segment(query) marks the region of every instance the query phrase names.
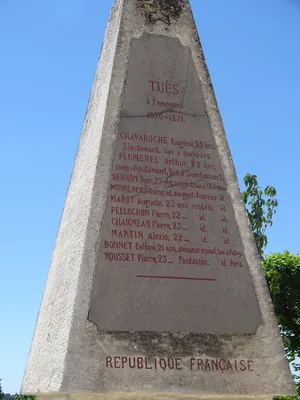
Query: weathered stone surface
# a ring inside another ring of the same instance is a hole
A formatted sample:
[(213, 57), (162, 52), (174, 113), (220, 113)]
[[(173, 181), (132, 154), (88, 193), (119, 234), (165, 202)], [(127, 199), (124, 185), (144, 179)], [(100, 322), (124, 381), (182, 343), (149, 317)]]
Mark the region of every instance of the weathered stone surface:
[(192, 57), (190, 48), (183, 46), (178, 39), (146, 34), (137, 39), (133, 39), (129, 59), (129, 65), (109, 189), (110, 193), (103, 225), (98, 264), (89, 319), (101, 330), (219, 333), (254, 333), (261, 322), (259, 309), (225, 180), (204, 102), (201, 86)]
[[(271, 398), (273, 394), (293, 394), (292, 380), (267, 288), (245, 211), (223, 127), (190, 8), (187, 0), (116, 0), (113, 7), (95, 79), (42, 302), (22, 387), (23, 393), (37, 393), (42, 398), (85, 400), (94, 399), (186, 398), (190, 396), (200, 398)], [(167, 143), (143, 143), (122, 133), (146, 135), (166, 139)], [(180, 244), (198, 249), (216, 249), (216, 253), (182, 253), (184, 264), (177, 249)], [(136, 219), (151, 226), (134, 227), (117, 225), (113, 218)], [(202, 148), (183, 146), (170, 142), (173, 137), (176, 141), (203, 142)], [(123, 249), (112, 249), (109, 242), (123, 243)], [(137, 204), (138, 199), (155, 202), (151, 204)], [(128, 189), (143, 186), (145, 192)], [(130, 155), (153, 157), (130, 159)], [(134, 209), (141, 215), (127, 216)], [(139, 253), (153, 259), (138, 259)], [(201, 261), (193, 265), (188, 257)], [(164, 83), (164, 94), (157, 82)], [(173, 252), (165, 249), (168, 244), (174, 248)], [(169, 97), (173, 105), (163, 104)], [(164, 172), (144, 170), (152, 167)], [(188, 164), (176, 165), (173, 159)], [(185, 150), (199, 154), (184, 154)], [(127, 146), (141, 146), (139, 150)], [(147, 245), (155, 247), (142, 250)], [(154, 239), (148, 236), (152, 231)]]

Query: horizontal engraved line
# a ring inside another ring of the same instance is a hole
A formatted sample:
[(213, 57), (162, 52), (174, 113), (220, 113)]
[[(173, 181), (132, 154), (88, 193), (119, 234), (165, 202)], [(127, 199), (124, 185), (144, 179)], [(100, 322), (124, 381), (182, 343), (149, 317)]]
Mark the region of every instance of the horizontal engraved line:
[(137, 278), (141, 278), (156, 279), (163, 279), (180, 280), (184, 280), (203, 281), (216, 281), (216, 279), (214, 278), (205, 278), (187, 277), (169, 276), (161, 276), (143, 275), (136, 275)]

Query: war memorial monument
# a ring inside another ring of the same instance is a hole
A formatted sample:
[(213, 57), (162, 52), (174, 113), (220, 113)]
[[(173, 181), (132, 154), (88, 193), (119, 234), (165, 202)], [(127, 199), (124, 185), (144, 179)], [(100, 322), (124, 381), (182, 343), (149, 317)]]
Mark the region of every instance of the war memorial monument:
[(238, 184), (234, 167), (190, 5), (188, 0), (115, 0), (110, 15), (67, 195), (22, 386), (22, 393), (38, 395), (38, 399), (84, 400), (101, 399), (234, 399), (271, 398), (275, 395), (294, 394), (293, 382), (268, 290)]

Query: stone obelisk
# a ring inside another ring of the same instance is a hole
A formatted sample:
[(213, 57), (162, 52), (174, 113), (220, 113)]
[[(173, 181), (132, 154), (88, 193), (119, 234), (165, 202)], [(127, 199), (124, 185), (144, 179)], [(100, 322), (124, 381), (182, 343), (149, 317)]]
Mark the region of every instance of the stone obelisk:
[(43, 397), (85, 399), (100, 398), (115, 399), (168, 398), (247, 398), (294, 394), (293, 383), (266, 283), (241, 196), (233, 163), (199, 39), (188, 0), (115, 0), (111, 12), (70, 183), (21, 391)]

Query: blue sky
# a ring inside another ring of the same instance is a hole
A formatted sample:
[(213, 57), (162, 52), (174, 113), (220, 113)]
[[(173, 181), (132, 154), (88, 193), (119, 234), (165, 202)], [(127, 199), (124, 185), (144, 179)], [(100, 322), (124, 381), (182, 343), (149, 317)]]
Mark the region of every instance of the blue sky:
[[(1, 223), (0, 236), (1, 249), (0, 256), (1, 279), (0, 302), (0, 375), (4, 391), (13, 393), (19, 390), (41, 298), (69, 179), (84, 117), (109, 10), (113, 0), (1, 0), (0, 5), (0, 44), (1, 52), (0, 75), (1, 144), (0, 171), (1, 177), (0, 216)], [(298, 182), (300, 142), (300, 82), (299, 78), (300, 64), (299, 38), (300, 34), (300, 1), (296, 0), (191, 0), (195, 17), (240, 181), (247, 172), (256, 173), (262, 185), (273, 184), (277, 189), (280, 206), (269, 236), (269, 252), (287, 249), (295, 253), (300, 250), (299, 236), (300, 216), (298, 205), (300, 186)]]

